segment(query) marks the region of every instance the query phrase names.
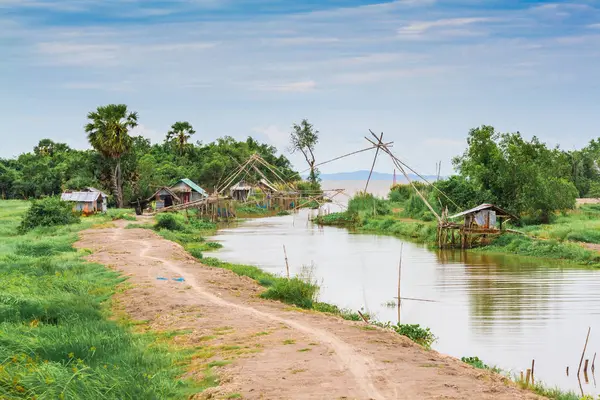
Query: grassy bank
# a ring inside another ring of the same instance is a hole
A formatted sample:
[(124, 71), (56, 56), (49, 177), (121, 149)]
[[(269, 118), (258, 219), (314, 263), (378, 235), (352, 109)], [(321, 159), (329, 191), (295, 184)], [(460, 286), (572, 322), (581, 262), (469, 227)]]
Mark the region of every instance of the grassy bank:
[[(579, 242), (592, 243), (600, 243), (600, 205), (586, 206), (563, 215), (557, 216), (551, 224), (526, 226), (517, 228), (525, 235), (506, 234), (495, 239), (490, 245), (472, 250), (549, 259), (554, 259), (585, 266), (600, 267), (600, 252), (586, 248)], [(362, 195), (350, 200), (348, 211), (318, 217), (316, 223), (323, 225), (343, 227), (359, 232), (391, 235), (435, 246), (437, 225), (435, 221), (429, 221), (428, 213), (413, 205), (416, 201), (412, 196), (410, 202), (396, 202)], [(425, 220), (411, 218), (410, 215), (425, 216)]]
[(184, 371), (180, 366), (186, 355), (158, 343), (154, 334), (133, 334), (129, 328), (111, 320), (110, 299), (124, 278), (101, 265), (85, 262), (82, 258), (89, 252), (76, 250), (71, 246), (77, 239), (77, 232), (98, 223), (109, 223), (110, 217), (98, 217), (82, 218), (82, 222), (64, 226), (40, 227), (21, 234), (18, 229), (22, 217), (30, 205), (27, 201), (0, 201), (0, 281), (2, 285), (0, 296), (0, 399), (121, 399), (128, 398), (165, 399), (186, 397), (194, 387), (193, 383), (178, 379)]
[(558, 388), (549, 388), (543, 383), (538, 381), (537, 383), (531, 384), (521, 380), (520, 376), (512, 375), (496, 367), (492, 367), (487, 365), (477, 357), (462, 357), (460, 360), (478, 369), (483, 369), (495, 372), (505, 376), (515, 382), (519, 386), (524, 389), (530, 390), (541, 396), (554, 400), (593, 400), (594, 396), (581, 396), (571, 391), (564, 391)]

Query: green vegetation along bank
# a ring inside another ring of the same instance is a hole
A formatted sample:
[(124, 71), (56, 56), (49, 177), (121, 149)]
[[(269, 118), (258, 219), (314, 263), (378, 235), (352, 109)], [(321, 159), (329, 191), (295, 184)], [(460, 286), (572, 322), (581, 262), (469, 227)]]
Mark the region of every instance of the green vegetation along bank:
[[(61, 205), (53, 200), (38, 203), (30, 209), (30, 203), (22, 201), (0, 201), (0, 279), (2, 286), (0, 297), (0, 399), (159, 399), (184, 398), (193, 390), (195, 383), (179, 379), (183, 372), (180, 362), (186, 359), (186, 355), (158, 342), (154, 334), (136, 334), (126, 325), (111, 320), (111, 298), (124, 279), (102, 265), (87, 262), (82, 258), (89, 253), (72, 247), (79, 231), (100, 223), (109, 224), (110, 216), (85, 218), (80, 222), (71, 219), (70, 206), (65, 214), (60, 211)], [(53, 218), (48, 213), (51, 209)]]
[[(497, 238), (489, 245), (471, 251), (483, 251), (558, 260), (593, 267), (600, 267), (600, 253), (594, 249), (588, 248), (585, 244), (600, 244), (600, 205), (584, 205), (577, 209), (558, 214), (551, 219), (551, 224), (534, 224), (512, 227), (524, 234), (505, 234)], [(435, 246), (436, 242), (437, 223), (431, 213), (423, 202), (416, 194), (410, 193), (413, 189), (407, 185), (398, 185), (389, 192), (388, 199), (381, 199), (368, 194), (359, 194), (349, 201), (347, 211), (318, 217), (316, 222), (323, 225), (343, 227), (359, 232), (392, 235)], [(434, 191), (429, 186), (420, 185), (420, 190), (425, 193)]]

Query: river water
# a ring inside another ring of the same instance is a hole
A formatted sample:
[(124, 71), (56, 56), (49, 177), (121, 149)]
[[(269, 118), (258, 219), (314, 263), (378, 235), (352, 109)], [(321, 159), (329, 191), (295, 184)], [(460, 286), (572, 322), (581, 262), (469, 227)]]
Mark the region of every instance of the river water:
[[(431, 301), (402, 300), (401, 323), (416, 323), (429, 327), (438, 338), (433, 347), (440, 352), (457, 357), (477, 356), (487, 363), (515, 373), (528, 369), (535, 358), (535, 377), (549, 385), (588, 394), (600, 394), (595, 384), (595, 378), (590, 372), (588, 384), (581, 373), (581, 389), (576, 374), (588, 327), (592, 328), (586, 356), (591, 362), (595, 352), (600, 350), (600, 271), (573, 268), (551, 261), (541, 261), (506, 255), (495, 255), (456, 251), (432, 251), (421, 245), (391, 237), (366, 234), (354, 234), (344, 229), (317, 226), (307, 221), (311, 210), (303, 210), (295, 215), (250, 220), (221, 230), (213, 239), (225, 246), (213, 255), (225, 261), (255, 265), (271, 273), (285, 275), (284, 244), (287, 251), (291, 274), (297, 274), (309, 267), (321, 286), (319, 300), (354, 310), (365, 310), (381, 321), (397, 321), (397, 310), (386, 305), (397, 296), (398, 264), (402, 245), (402, 267), (401, 296)], [(566, 375), (566, 366), (570, 366), (570, 376)]]

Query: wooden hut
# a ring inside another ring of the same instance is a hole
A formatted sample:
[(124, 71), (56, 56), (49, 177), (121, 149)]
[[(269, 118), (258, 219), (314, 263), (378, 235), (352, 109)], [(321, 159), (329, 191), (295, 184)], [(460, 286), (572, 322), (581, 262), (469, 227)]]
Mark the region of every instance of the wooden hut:
[(74, 203), (73, 210), (86, 214), (90, 214), (98, 212), (107, 212), (107, 201), (108, 197), (105, 193), (93, 188), (87, 188), (83, 191), (72, 192), (74, 191), (68, 191), (61, 194), (61, 200)]
[[(503, 233), (503, 223), (511, 219), (518, 219), (518, 218), (499, 207), (492, 204), (481, 204), (481, 205), (451, 216), (447, 220), (443, 217), (438, 226), (437, 239), (440, 248), (451, 247), (470, 248), (474, 246), (486, 244), (492, 238)], [(463, 217), (463, 224), (450, 221), (459, 219)]]
[(495, 230), (502, 229), (502, 223), (510, 219), (516, 219), (516, 217), (497, 206), (490, 204), (481, 204), (481, 205), (454, 215), (449, 217), (450, 220), (464, 217), (464, 228), (468, 229), (489, 230)]
[(200, 200), (204, 198), (208, 197), (208, 193), (202, 188), (189, 179), (185, 178), (180, 180), (174, 185), (170, 187), (170, 191), (179, 197), (179, 198), (183, 204)]
[(231, 198), (237, 201), (243, 202), (247, 201), (248, 197), (252, 194), (253, 187), (244, 181), (240, 181), (230, 188), (230, 194)]
[(157, 210), (161, 209), (165, 207), (169, 207), (181, 203), (181, 199), (168, 187), (162, 187), (155, 192), (147, 201), (150, 202), (155, 201), (155, 209)]

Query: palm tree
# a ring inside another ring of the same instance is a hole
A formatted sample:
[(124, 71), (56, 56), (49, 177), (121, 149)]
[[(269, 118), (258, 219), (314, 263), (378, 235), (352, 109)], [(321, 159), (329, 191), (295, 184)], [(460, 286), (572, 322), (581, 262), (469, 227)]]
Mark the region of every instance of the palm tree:
[(180, 154), (183, 154), (188, 141), (195, 132), (191, 124), (186, 121), (181, 122), (176, 122), (171, 126), (171, 130), (167, 133), (166, 140), (174, 142), (179, 150)]
[(126, 104), (110, 104), (98, 107), (96, 111), (90, 112), (87, 117), (90, 121), (85, 127), (85, 130), (88, 134), (89, 143), (99, 152), (105, 157), (115, 160), (115, 167), (112, 171), (112, 176), (113, 188), (116, 199), (117, 207), (123, 207), (123, 199), (121, 165), (121, 157), (130, 150), (132, 143), (132, 139), (128, 133), (129, 129), (137, 126), (137, 122), (138, 116), (136, 112), (128, 112)]

